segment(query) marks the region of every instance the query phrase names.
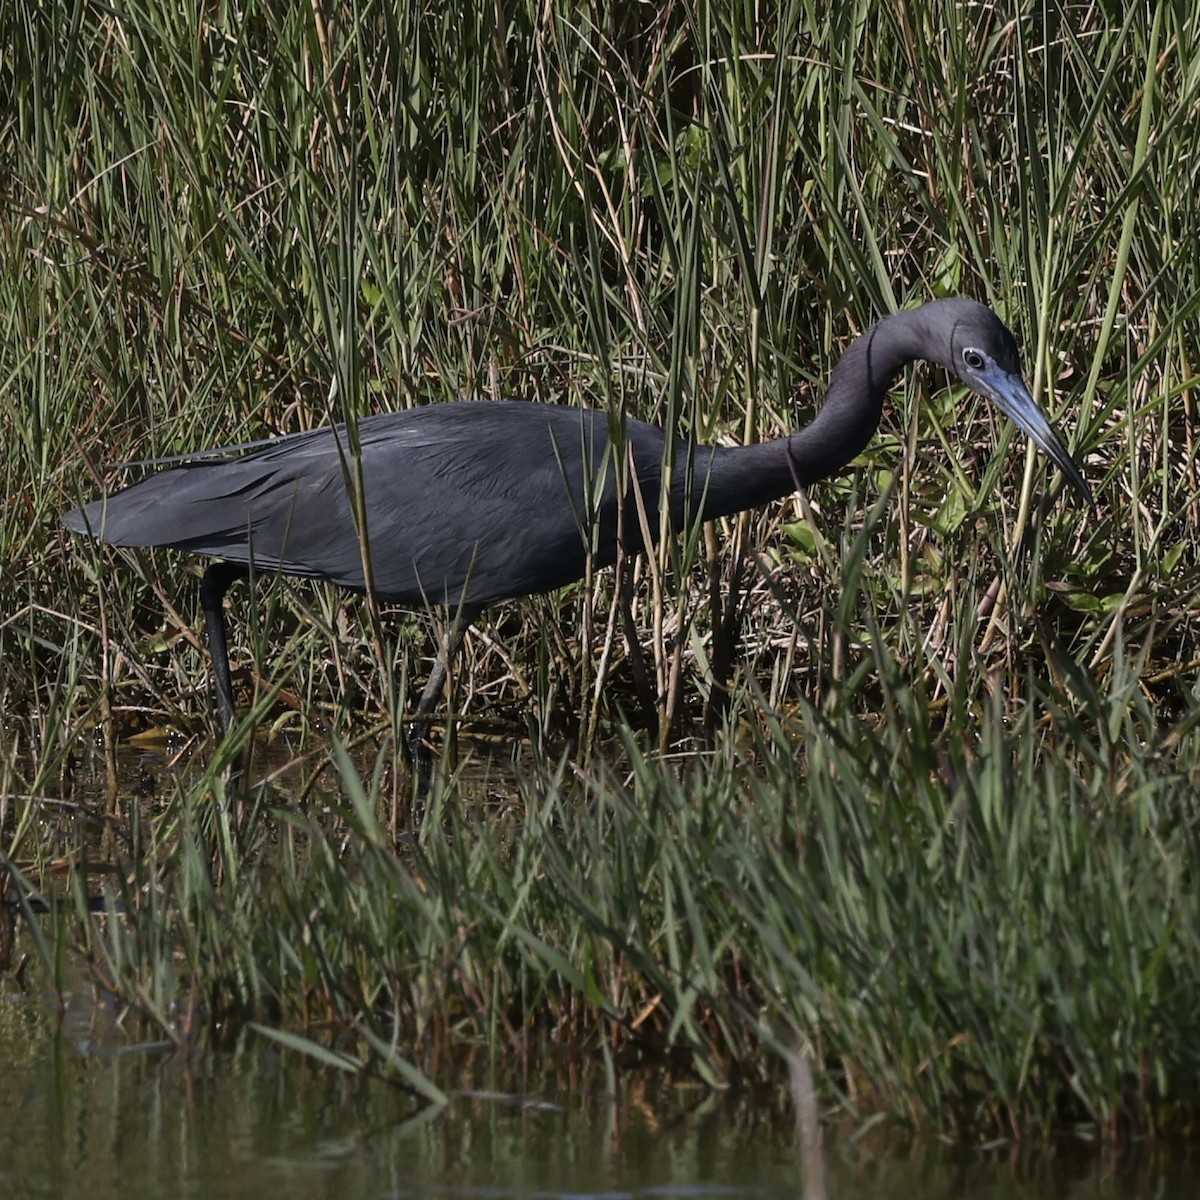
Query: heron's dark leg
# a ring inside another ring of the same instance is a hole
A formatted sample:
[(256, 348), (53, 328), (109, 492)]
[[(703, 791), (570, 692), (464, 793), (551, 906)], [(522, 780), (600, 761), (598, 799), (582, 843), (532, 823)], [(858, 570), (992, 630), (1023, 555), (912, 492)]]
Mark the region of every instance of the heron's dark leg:
[(406, 739), (411, 763), (419, 778), (427, 778), (431, 764), (427, 736), (430, 723), (429, 718), (441, 695), (447, 678), (449, 662), (460, 647), (465, 631), (481, 612), (481, 608), (462, 605), (454, 615), (442, 641), (430, 676), (422, 692), (413, 719), (408, 727)]
[(213, 562), (206, 569), (201, 580), (201, 602), (204, 614), (207, 638), (212, 659), (217, 706), (219, 731), (222, 738), (228, 733), (235, 716), (223, 602), (226, 592), (231, 584), (246, 574), (245, 569), (237, 565), (224, 562)]

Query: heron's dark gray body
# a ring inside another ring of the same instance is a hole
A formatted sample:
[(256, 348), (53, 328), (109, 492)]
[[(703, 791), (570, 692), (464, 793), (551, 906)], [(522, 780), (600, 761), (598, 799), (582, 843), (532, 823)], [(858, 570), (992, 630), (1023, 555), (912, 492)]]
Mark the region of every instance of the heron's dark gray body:
[[(607, 419), (604, 413), (545, 404), (475, 401), (377, 415), (360, 420), (361, 472), (374, 586), (381, 599), (404, 604), (484, 604), (563, 586), (583, 576), (593, 527), (596, 531), (596, 560), (605, 566), (616, 554), (617, 490)], [(69, 528), (91, 532), (114, 545), (159, 545), (217, 557), (265, 571), (319, 577), (351, 589), (365, 589), (363, 563), (351, 502), (353, 465), (344, 425), (280, 438), (268, 447), (240, 457), (199, 461), (161, 473), (66, 517)], [(665, 439), (662, 430), (631, 420), (624, 433), (655, 528)], [(637, 509), (627, 516), (630, 547), (640, 549)], [(681, 469), (676, 515), (682, 516), (687, 472)], [(713, 458), (706, 448), (695, 465), (703, 475)]]
[[(358, 422), (363, 498), (374, 587), (380, 598), (409, 605), (448, 604), (473, 612), (492, 602), (558, 588), (584, 576), (590, 548), (597, 566), (616, 560), (619, 512), (624, 543), (632, 553), (642, 549), (641, 524), (632, 492), (618, 504), (616, 461), (604, 413), (547, 404), (473, 401), (368, 417)], [(656, 535), (664, 499), (674, 527), (755, 507), (838, 470), (861, 452), (878, 426), (886, 391), (905, 364), (920, 357), (941, 364), (1000, 407), (1051, 457), (1085, 498), (1091, 495), (1077, 466), (1024, 387), (1014, 337), (989, 309), (970, 300), (941, 300), (886, 318), (853, 342), (834, 370), (824, 403), (812, 424), (787, 437), (745, 447), (710, 447), (676, 442), (668, 490), (661, 489), (666, 434), (643, 421), (625, 420), (622, 435), (633, 466), (649, 530)], [(352, 589), (364, 589), (363, 555), (349, 488), (356, 471), (344, 426), (288, 436), (236, 458), (206, 458), (166, 471), (65, 515), (64, 525), (116, 545), (173, 547), (265, 571), (322, 578)], [(212, 635), (227, 580), (206, 601)]]

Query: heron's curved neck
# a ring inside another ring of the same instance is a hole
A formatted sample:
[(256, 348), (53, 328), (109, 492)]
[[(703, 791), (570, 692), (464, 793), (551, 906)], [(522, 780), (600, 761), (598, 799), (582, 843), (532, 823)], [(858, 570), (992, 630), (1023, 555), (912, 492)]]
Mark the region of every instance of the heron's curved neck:
[(852, 342), (833, 370), (824, 401), (814, 421), (786, 439), (798, 484), (809, 484), (834, 473), (861, 453), (877, 430), (886, 393), (905, 366), (921, 355), (925, 341), (920, 332), (920, 310), (909, 310), (885, 318)]
[(692, 488), (705, 484), (699, 513), (705, 520), (728, 515), (781, 497), (832, 474), (861, 453), (877, 429), (886, 392), (905, 365), (922, 355), (918, 309), (887, 317), (858, 337), (849, 347), (835, 367), (820, 411), (808, 426), (784, 438), (744, 447), (717, 447), (694, 464)]

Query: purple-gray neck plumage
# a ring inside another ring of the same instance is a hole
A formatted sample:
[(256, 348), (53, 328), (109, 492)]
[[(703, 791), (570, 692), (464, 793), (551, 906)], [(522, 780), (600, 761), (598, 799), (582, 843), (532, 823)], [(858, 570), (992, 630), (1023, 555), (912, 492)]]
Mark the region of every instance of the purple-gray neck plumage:
[[(684, 469), (678, 467), (672, 488), (675, 513), (694, 515), (698, 506), (703, 520), (736, 513), (774, 500), (836, 472), (862, 452), (877, 429), (885, 396), (896, 377), (908, 363), (928, 352), (921, 309), (901, 312), (882, 320), (855, 340), (834, 368), (822, 407), (810, 425), (786, 437), (742, 447), (696, 448), (689, 484), (684, 482)], [(692, 504), (681, 499), (685, 490), (696, 498)]]

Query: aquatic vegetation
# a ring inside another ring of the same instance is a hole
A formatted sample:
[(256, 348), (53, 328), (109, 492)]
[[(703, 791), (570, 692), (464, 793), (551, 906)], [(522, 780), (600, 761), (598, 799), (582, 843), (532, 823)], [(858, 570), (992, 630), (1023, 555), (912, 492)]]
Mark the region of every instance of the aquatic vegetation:
[[(609, 22), (526, 3), (470, 12), (351, 4), (336, 19), (250, 0), (213, 9), (13, 3), (0, 9), (10, 110), (0, 231), (6, 502), (0, 509), (0, 887), (52, 911), (26, 914), (51, 974), (74, 952), (117, 997), (185, 1046), (216, 1023), (249, 1021), (343, 1069), (380, 1071), (434, 1100), (443, 1058), (465, 1043), (515, 1055), (535, 1036), (616, 1064), (664, 1057), (715, 1085), (784, 1081), (784, 1053), (805, 1055), (830, 1106), (981, 1136), (1025, 1136), (1077, 1125), (1100, 1137), (1191, 1127), (1196, 1119), (1196, 828), (1200, 562), (1192, 408), (1197, 291), (1196, 22), (1166, 4), (1131, 10), (1117, 27), (1097, 5), (1002, 16), (984, 5), (785, 4), (776, 18), (700, 3), (624, 7)], [(1067, 428), (1098, 505), (1083, 517), (1039, 461), (1024, 471), (986, 411), (917, 376), (885, 411), (881, 435), (851, 470), (761, 514), (664, 542), (639, 568), (592, 572), (580, 587), (497, 609), (471, 633), (452, 685), (444, 758), (427, 797), (415, 795), (393, 752), (439, 636), (438, 622), (310, 587), (260, 579), (232, 625), (243, 725), (212, 752), (205, 662), (180, 559), (67, 542), (60, 513), (141, 469), (115, 465), (470, 394), (552, 399), (645, 419), (705, 441), (765, 439), (805, 419), (840, 348), (879, 314), (950, 292), (987, 298), (1016, 332), (1039, 399)], [(480, 782), (472, 740), (487, 735), (517, 764)], [(257, 760), (232, 798), (223, 774), (255, 727)], [(126, 770), (134, 738), (159, 747)]]

